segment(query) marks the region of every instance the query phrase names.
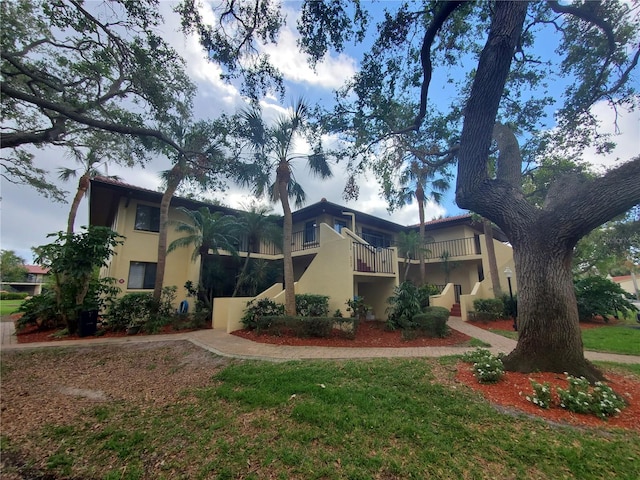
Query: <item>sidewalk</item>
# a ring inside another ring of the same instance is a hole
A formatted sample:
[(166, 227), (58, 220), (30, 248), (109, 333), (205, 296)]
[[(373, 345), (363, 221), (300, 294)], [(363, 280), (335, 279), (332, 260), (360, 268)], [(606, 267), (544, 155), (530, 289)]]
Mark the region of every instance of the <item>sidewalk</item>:
[[(1, 322), (1, 351), (22, 350), (49, 347), (112, 345), (169, 341), (188, 341), (215, 354), (226, 357), (263, 360), (279, 362), (284, 361), (310, 359), (337, 359), (415, 357), (437, 357), (461, 354), (476, 347), (417, 347), (395, 348), (374, 348), (285, 346), (257, 343), (217, 330), (201, 330), (192, 332), (163, 335), (138, 336), (111, 338), (100, 338), (85, 340), (72, 340), (49, 342), (18, 344), (15, 337), (12, 322)], [(495, 354), (500, 352), (507, 353), (515, 348), (516, 341), (469, 324), (456, 317), (450, 317), (448, 324), (454, 329), (490, 344), (489, 350)], [(585, 356), (590, 360), (606, 361), (631, 364), (640, 363), (640, 356), (612, 354), (586, 351)]]

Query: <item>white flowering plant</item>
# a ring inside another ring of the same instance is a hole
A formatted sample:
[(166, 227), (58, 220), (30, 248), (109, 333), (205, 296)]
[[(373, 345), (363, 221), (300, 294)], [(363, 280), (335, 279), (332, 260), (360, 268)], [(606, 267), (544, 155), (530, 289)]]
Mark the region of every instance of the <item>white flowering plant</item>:
[(502, 360), (495, 356), (491, 355), (473, 364), (474, 375), (480, 383), (497, 383), (504, 374), (504, 366)]
[[(585, 377), (574, 377), (565, 373), (568, 384), (567, 390), (556, 386), (559, 401), (557, 406), (575, 413), (593, 414), (601, 418), (618, 415), (626, 405), (624, 398), (614, 392), (611, 387), (601, 382), (596, 382), (592, 387)], [(547, 381), (542, 385), (530, 379), (534, 394), (524, 396), (529, 401), (542, 408), (550, 408), (553, 404), (551, 387)]]
[(552, 404), (552, 400), (551, 385), (547, 382), (541, 384), (531, 379), (530, 378), (530, 382), (534, 392), (532, 395), (526, 395), (525, 398), (532, 403), (544, 409), (550, 408)]

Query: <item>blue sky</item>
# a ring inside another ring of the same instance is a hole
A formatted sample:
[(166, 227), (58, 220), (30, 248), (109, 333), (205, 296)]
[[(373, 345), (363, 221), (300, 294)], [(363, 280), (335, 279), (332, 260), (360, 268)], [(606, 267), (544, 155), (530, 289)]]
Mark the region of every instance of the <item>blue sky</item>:
[[(331, 55), (313, 71), (306, 63), (306, 58), (296, 49), (295, 15), (298, 2), (284, 2), (284, 8), (288, 16), (287, 25), (281, 34), (278, 46), (265, 47), (272, 60), (283, 73), (289, 88), (286, 97), (289, 102), (301, 96), (313, 102), (331, 102), (333, 89), (340, 87), (358, 68), (358, 51), (351, 49), (340, 55)], [(1, 184), (0, 223), (0, 248), (14, 250), (28, 262), (32, 260), (31, 247), (47, 243), (46, 234), (65, 229), (69, 205), (52, 203), (27, 187), (12, 185), (3, 179)], [(195, 38), (186, 38), (175, 30), (180, 26), (177, 17), (172, 11), (172, 2), (161, 2), (161, 9), (166, 21), (161, 33), (186, 59), (190, 76), (199, 88), (194, 111), (196, 118), (214, 118), (221, 113), (232, 113), (246, 104), (236, 88), (219, 80), (219, 69), (205, 59), (204, 53)], [(360, 199), (346, 203), (342, 198), (345, 176), (340, 167), (334, 167), (334, 178), (326, 182), (307, 177), (303, 164), (296, 171), (296, 176), (307, 192), (307, 205), (316, 202), (322, 198), (403, 224), (414, 224), (418, 222), (417, 206), (413, 204), (389, 215), (374, 177), (370, 174), (361, 179)], [(614, 155), (603, 159), (589, 153), (592, 162), (612, 166), (616, 157), (626, 160), (639, 153), (640, 117), (637, 111), (631, 114), (624, 113), (618, 120), (620, 134), (615, 138), (619, 145)], [(159, 157), (144, 168), (130, 169), (110, 166), (108, 174), (120, 176), (123, 181), (145, 188), (156, 189), (160, 187), (159, 172), (169, 168), (170, 160)], [(37, 152), (38, 165), (53, 172), (60, 166), (73, 166), (73, 161), (60, 149), (48, 148)], [(441, 205), (430, 204), (427, 208), (427, 218), (456, 215), (462, 212), (453, 201), (453, 187), (446, 195)], [(253, 197), (247, 192), (231, 185), (225, 194), (211, 194), (226, 204), (238, 208), (250, 203)], [(431, 93), (431, 99), (455, 95), (451, 88), (446, 89), (436, 70)], [(593, 110), (603, 121), (604, 130), (614, 132), (613, 116), (605, 105), (597, 105)], [(268, 97), (262, 103), (265, 114), (274, 116), (283, 112), (288, 105), (281, 105), (275, 97)], [(87, 223), (88, 217), (86, 199), (78, 212), (76, 228)], [(72, 199), (74, 186), (71, 182), (63, 186), (69, 192), (68, 201)], [(381, 9), (385, 2), (371, 4)], [(304, 145), (299, 145), (300, 150), (304, 152)]]

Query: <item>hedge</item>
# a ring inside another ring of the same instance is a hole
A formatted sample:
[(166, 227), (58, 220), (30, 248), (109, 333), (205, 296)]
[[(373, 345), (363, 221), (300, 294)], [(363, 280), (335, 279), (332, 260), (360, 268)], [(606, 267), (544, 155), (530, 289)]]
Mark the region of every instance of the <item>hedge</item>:
[(445, 338), (449, 333), (449, 329), (447, 322), (449, 315), (449, 311), (443, 307), (427, 307), (424, 312), (416, 315), (412, 318), (411, 327), (403, 329), (403, 338), (415, 338), (418, 334), (431, 337)]
[(265, 333), (276, 335), (281, 335), (286, 332), (290, 332), (297, 337), (305, 338), (303, 337), (327, 338), (331, 336), (334, 329), (339, 330), (345, 338), (354, 338), (357, 330), (358, 320), (354, 318), (320, 317), (298, 317), (276, 316), (264, 316), (256, 319), (256, 331), (258, 334)]

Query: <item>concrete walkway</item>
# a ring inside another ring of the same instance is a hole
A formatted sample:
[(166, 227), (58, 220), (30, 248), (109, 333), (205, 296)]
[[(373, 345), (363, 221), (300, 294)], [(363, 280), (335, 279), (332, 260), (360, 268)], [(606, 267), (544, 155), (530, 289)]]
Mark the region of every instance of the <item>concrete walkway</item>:
[[(437, 357), (460, 354), (476, 349), (468, 347), (424, 347), (376, 348), (285, 346), (257, 343), (217, 330), (203, 330), (177, 334), (104, 338), (20, 344), (17, 343), (12, 322), (0, 322), (2, 351), (23, 350), (50, 347), (113, 345), (187, 340), (200, 347), (221, 356), (236, 358), (275, 361), (284, 361), (308, 359), (335, 359), (421, 357)], [(448, 324), (454, 329), (490, 344), (489, 350), (496, 354), (500, 352), (507, 353), (515, 348), (516, 341), (469, 324), (456, 317), (450, 317)], [(631, 364), (640, 363), (640, 356), (612, 354), (586, 351), (584, 356), (591, 360), (606, 361)]]

